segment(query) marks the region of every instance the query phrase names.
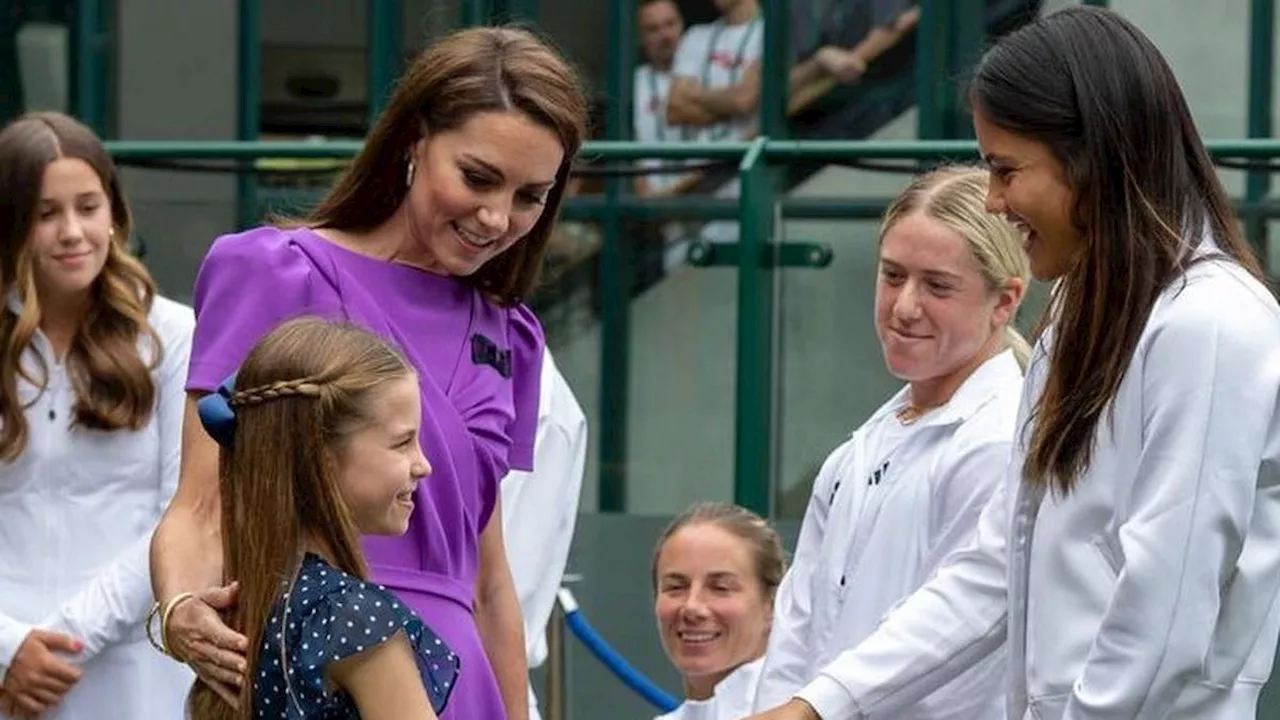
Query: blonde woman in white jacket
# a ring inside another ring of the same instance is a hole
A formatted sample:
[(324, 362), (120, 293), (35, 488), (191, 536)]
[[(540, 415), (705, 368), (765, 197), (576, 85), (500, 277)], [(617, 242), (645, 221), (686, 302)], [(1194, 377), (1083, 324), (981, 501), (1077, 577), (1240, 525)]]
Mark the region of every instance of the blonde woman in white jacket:
[(866, 641), (837, 658), (790, 701), (759, 719), (891, 717), (1008, 642), (1007, 710), (1010, 720), (1238, 720), (1254, 717), (1261, 687), (1270, 674), (1280, 622), (1280, 425), (1280, 309), (1265, 287), (1170, 69), (1150, 41), (1122, 17), (1097, 8), (1073, 7), (1048, 16), (1000, 40), (979, 63), (970, 91), (978, 143), (994, 175), (987, 206), (1025, 226), (1033, 275), (1057, 282), (1045, 332), (1036, 345), (1019, 414), (1019, 433), (1002, 487), (984, 511), (976, 540), (892, 613)]
[[(980, 513), (997, 486), (1010, 449), (1028, 346), (1011, 326), (1030, 274), (1016, 227), (984, 210), (989, 178), (986, 169), (950, 167), (916, 178), (889, 208), (883, 221), (876, 293), (876, 326), (889, 371), (909, 382), (829, 456), (816, 481), (791, 567), (781, 586), (756, 704), (764, 709), (785, 701), (815, 678), (824, 666), (868, 636), (891, 607), (924, 583), (950, 553), (973, 539)], [(1004, 655), (993, 654), (944, 687), (894, 714), (900, 720), (988, 720), (1001, 717)]]

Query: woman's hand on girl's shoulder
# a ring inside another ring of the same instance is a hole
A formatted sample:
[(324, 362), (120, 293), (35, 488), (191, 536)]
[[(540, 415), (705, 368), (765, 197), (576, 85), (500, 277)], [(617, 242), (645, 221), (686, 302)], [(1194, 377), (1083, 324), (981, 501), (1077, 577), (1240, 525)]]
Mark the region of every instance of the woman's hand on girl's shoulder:
[(163, 630), (169, 650), (177, 658), (191, 666), (199, 677), (225, 700), (235, 707), (246, 666), (247, 639), (227, 626), (220, 615), (234, 606), (237, 585), (233, 583), (227, 586), (210, 588), (196, 594), (194, 598), (176, 606)]

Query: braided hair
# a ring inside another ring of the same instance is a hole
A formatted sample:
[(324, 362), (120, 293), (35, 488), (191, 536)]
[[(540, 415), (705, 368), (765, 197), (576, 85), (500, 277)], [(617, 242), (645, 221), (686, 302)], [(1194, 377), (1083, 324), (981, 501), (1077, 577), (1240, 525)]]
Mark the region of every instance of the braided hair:
[[(305, 541), (312, 538), (329, 550), (336, 567), (356, 577), (368, 578), (367, 567), (359, 546), (359, 531), (338, 487), (338, 461), (347, 439), (373, 419), (380, 387), (415, 374), (399, 351), (369, 331), (352, 325), (311, 318), (288, 321), (264, 337), (251, 351), (235, 378), (240, 388), (227, 401), (236, 411), (234, 443), (220, 452), (220, 479), (222, 538), (226, 579), (239, 581), (238, 601), (227, 623), (248, 638), (250, 648), (259, 648), (270, 612), (295, 574)], [(238, 711), (220, 699), (203, 683), (196, 683), (189, 701), (192, 720), (246, 720), (252, 717), (252, 682), (242, 686)], [(246, 679), (256, 677), (257, 653), (247, 655)]]

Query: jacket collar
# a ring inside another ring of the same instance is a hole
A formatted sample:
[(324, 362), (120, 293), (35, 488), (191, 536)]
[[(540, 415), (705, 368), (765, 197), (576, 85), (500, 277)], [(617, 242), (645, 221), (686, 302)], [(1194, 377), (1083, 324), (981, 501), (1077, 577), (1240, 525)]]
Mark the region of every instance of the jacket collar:
[[(1023, 380), (1023, 373), (1017, 362), (1012, 350), (1006, 349), (987, 360), (968, 377), (943, 406), (921, 417), (917, 427), (944, 426), (963, 422), (988, 403), (994, 395), (993, 389), (1008, 385), (1019, 385)], [(908, 396), (910, 386), (904, 386), (872, 416), (872, 420), (877, 420), (901, 408)]]

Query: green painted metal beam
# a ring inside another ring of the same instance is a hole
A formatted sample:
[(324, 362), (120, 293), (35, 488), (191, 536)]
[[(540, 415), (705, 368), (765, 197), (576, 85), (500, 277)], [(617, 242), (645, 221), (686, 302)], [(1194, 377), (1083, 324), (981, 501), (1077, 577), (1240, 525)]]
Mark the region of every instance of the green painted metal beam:
[(774, 348), (774, 271), (767, 255), (773, 251), (776, 170), (767, 164), (765, 156), (766, 141), (761, 138), (754, 142), (739, 168), (741, 208), (739, 231), (737, 356), (736, 375), (734, 497), (736, 503), (766, 517), (770, 514), (772, 481), (774, 474), (774, 411), (775, 380), (773, 370)]
[[(172, 141), (107, 141), (106, 146), (115, 158), (123, 160), (140, 159), (251, 159), (267, 157), (294, 158), (349, 158), (359, 151), (360, 143), (349, 141), (305, 142)], [(977, 144), (966, 140), (935, 140), (781, 141), (767, 141), (764, 154), (770, 162), (827, 160), (834, 163), (856, 160), (977, 160)], [(644, 158), (679, 159), (740, 160), (752, 145), (748, 143), (650, 143), (607, 141), (594, 141), (584, 144), (579, 156), (584, 161), (626, 161)], [(1206, 149), (1216, 158), (1245, 159), (1280, 159), (1280, 138), (1246, 138), (1242, 139), (1210, 139), (1205, 141)], [(257, 0), (240, 0), (255, 4)]]
[[(237, 72), (237, 137), (241, 143), (256, 142), (260, 133), (261, 73), (261, 0), (238, 0)], [(237, 180), (237, 215), (240, 228), (249, 227), (257, 222), (257, 178), (252, 173), (242, 173)]]
[(921, 15), (916, 32), (915, 92), (917, 111), (917, 137), (923, 140), (936, 140), (946, 136), (945, 102), (937, 86), (947, 75), (947, 58), (949, 54), (950, 36), (951, 0), (920, 0)]
[(103, 0), (75, 0), (76, 17), (71, 24), (74, 34), (74, 47), (72, 51), (74, 59), (72, 84), (74, 91), (72, 102), (72, 112), (101, 137), (107, 137), (108, 133), (106, 114), (107, 76), (106, 68), (107, 58), (104, 49), (106, 45), (106, 14)]
[[(1272, 131), (1272, 112), (1274, 92), (1275, 34), (1274, 28), (1275, 16), (1274, 0), (1252, 0), (1250, 16), (1249, 69), (1247, 131), (1250, 138), (1270, 138)], [(1268, 251), (1268, 221), (1260, 216), (1245, 220), (1245, 231), (1249, 241), (1262, 258), (1266, 259)], [(1267, 196), (1271, 189), (1271, 173), (1264, 171), (1252, 171), (1246, 175), (1245, 198), (1247, 202), (1256, 202)]]
[(952, 0), (949, 53), (945, 77), (939, 78), (939, 89), (945, 110), (945, 137), (970, 139), (974, 137), (971, 119), (963, 101), (963, 94), (970, 74), (984, 52), (986, 41), (985, 12), (988, 0)]
[[(624, 195), (620, 200), (617, 211), (625, 218), (652, 220), (684, 219), (691, 220), (729, 220), (738, 218), (738, 203), (734, 199), (694, 197), (653, 200)], [(790, 220), (826, 220), (845, 221), (878, 220), (890, 202), (890, 198), (785, 197), (780, 200), (782, 218)], [(567, 201), (562, 214), (562, 218), (583, 221), (598, 221), (610, 212), (604, 199), (599, 196), (586, 196)], [(1280, 198), (1252, 201), (1234, 200), (1234, 212), (1243, 219), (1257, 217), (1280, 218)]]
[(760, 134), (770, 138), (786, 137), (788, 126), (786, 111), (788, 94), (790, 18), (787, 0), (761, 0), (764, 30), (763, 39), (761, 90), (758, 111)]
[(401, 71), (402, 59), (402, 38), (400, 30), (403, 22), (403, 8), (401, 0), (369, 0), (368, 11), (368, 66), (369, 70), (368, 85), (368, 127), (372, 128), (388, 99), (395, 81)]
[[(630, 337), (629, 293), (633, 266), (630, 239), (623, 229), (618, 206), (624, 194), (626, 178), (610, 177), (605, 182), (606, 211), (602, 219), (603, 245), (600, 257), (601, 327), (599, 445), (598, 510), (602, 512), (625, 512), (627, 507)], [(611, 88), (612, 101), (607, 107), (605, 131), (611, 141), (624, 141), (631, 137), (630, 91), (634, 40), (633, 24), (634, 8), (630, 0), (612, 0), (609, 5), (608, 47), (612, 48), (609, 57), (607, 87)]]
[(495, 3), (502, 0), (462, 0), (460, 7), (461, 14), (460, 21), (463, 27), (483, 26), (492, 24), (495, 11)]

